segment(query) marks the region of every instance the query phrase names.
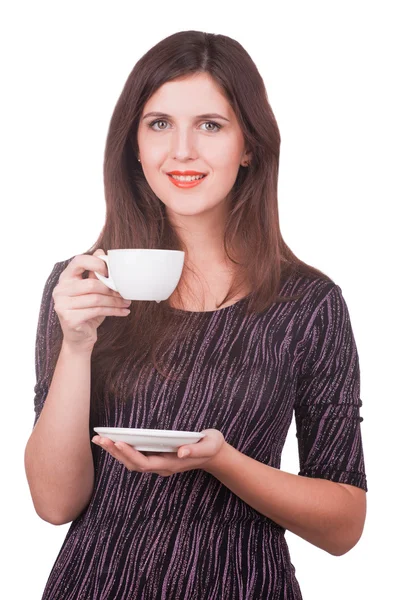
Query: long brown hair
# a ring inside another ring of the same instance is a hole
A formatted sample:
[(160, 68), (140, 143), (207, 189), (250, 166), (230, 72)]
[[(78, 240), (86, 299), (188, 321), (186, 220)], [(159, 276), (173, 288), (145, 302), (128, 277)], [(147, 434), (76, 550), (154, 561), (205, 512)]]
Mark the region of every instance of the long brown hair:
[[(260, 313), (273, 303), (294, 300), (300, 296), (279, 296), (282, 282), (295, 272), (309, 277), (330, 280), (328, 276), (297, 258), (283, 240), (279, 224), (277, 193), (280, 141), (279, 129), (270, 105), (263, 80), (250, 56), (240, 44), (230, 37), (197, 31), (182, 31), (165, 38), (149, 50), (135, 65), (126, 82), (112, 115), (105, 147), (104, 178), (106, 205), (106, 220), (98, 240), (85, 254), (93, 254), (99, 247), (104, 250), (124, 248), (157, 248), (183, 250), (187, 253), (187, 249), (166, 217), (165, 206), (150, 188), (137, 159), (138, 153), (137, 135), (138, 125), (145, 103), (164, 83), (183, 77), (203, 73), (209, 74), (225, 95), (236, 115), (251, 157), (250, 166), (240, 168), (229, 198), (229, 210), (224, 237), (225, 252), (237, 266), (237, 276), (221, 305), (232, 299), (244, 280), (248, 282), (251, 292), (245, 311)], [(100, 398), (104, 389), (117, 393), (119, 380), (127, 384), (127, 374), (134, 377), (134, 367), (145, 360), (167, 378), (173, 377), (159, 361), (163, 351), (172, 340), (176, 343), (177, 324), (181, 331), (183, 312), (171, 310), (167, 300), (160, 303), (136, 301), (131, 304), (131, 314), (125, 318), (106, 319), (98, 331), (98, 338), (92, 354), (92, 389), (94, 396)], [(178, 297), (185, 283), (188, 268), (186, 264), (177, 289)], [(193, 327), (192, 319), (187, 319), (188, 329)]]

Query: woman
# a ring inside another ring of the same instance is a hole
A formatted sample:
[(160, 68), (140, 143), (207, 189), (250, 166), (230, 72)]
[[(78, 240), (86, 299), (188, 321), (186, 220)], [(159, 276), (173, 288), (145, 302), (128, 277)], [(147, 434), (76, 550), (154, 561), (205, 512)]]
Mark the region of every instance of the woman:
[[(35, 425), (25, 451), (26, 471), (35, 508), (42, 519), (55, 524), (72, 522), (42, 596), (50, 600), (103, 599), (124, 600), (298, 599), (302, 597), (284, 535), (287, 529), (336, 557), (347, 552), (359, 541), (365, 521), (367, 488), (361, 434), (359, 361), (347, 307), (339, 286), (323, 273), (298, 259), (284, 242), (279, 228), (277, 193), (280, 135), (260, 74), (246, 51), (230, 37), (186, 30), (162, 40), (139, 60), (128, 78), (112, 117), (106, 145), (104, 168), (107, 220), (99, 238), (90, 251), (56, 264), (45, 285), (39, 319), (36, 348)], [(134, 302), (128, 311), (121, 297), (98, 280), (93, 271), (108, 273), (99, 255), (113, 248), (160, 248), (185, 250), (185, 266), (177, 289), (166, 302)], [(197, 444), (184, 446), (176, 453), (149, 455), (93, 434), (95, 426), (108, 426), (201, 431), (207, 434)], [(294, 412), (301, 466), (298, 476), (279, 470), (282, 450)], [(191, 187), (179, 180), (192, 171), (205, 177)]]

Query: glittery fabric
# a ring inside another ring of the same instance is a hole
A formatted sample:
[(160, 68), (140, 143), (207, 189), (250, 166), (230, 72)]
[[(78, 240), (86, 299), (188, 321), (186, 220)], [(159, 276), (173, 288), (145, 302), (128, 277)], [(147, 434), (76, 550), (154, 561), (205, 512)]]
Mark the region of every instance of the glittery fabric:
[[(299, 474), (353, 485), (367, 490), (360, 425), (360, 376), (358, 355), (347, 307), (340, 287), (332, 281), (312, 280), (300, 275), (286, 281), (281, 293), (290, 294), (305, 293), (301, 299), (285, 303), (276, 303), (259, 315), (244, 315), (246, 299), (214, 312), (185, 314), (194, 324), (189, 343), (179, 345), (171, 351), (170, 366), (177, 373), (183, 364), (189, 366), (190, 378), (183, 382), (167, 382), (149, 366), (141, 372), (122, 403), (103, 390), (107, 406), (92, 418), (90, 426), (111, 426), (201, 431), (207, 428), (216, 428), (223, 433), (227, 442), (243, 453), (265, 464), (280, 468), (281, 454), (293, 415), (296, 423), (299, 453)], [(285, 538), (285, 529), (248, 505), (211, 475), (199, 469), (164, 477), (155, 474), (131, 472), (100, 447), (92, 445), (95, 473), (94, 491), (88, 508), (71, 524), (47, 581), (41, 600), (301, 600), (302, 596)], [(49, 371), (52, 333), (58, 325), (51, 294), (60, 274), (69, 261), (56, 264), (45, 285), (38, 325), (36, 349), (35, 424), (44, 404), (52, 375)]]

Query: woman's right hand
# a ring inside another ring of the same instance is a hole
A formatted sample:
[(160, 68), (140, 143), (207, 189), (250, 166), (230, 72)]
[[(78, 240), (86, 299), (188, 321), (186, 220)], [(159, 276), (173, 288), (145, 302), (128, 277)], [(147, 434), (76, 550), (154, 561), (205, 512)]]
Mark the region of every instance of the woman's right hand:
[[(106, 316), (127, 316), (127, 310), (131, 302), (123, 299), (119, 293), (112, 290), (99, 280), (94, 273), (94, 270), (108, 277), (107, 264), (95, 256), (106, 254), (103, 250), (99, 249), (92, 255), (76, 255), (61, 274), (58, 283), (53, 291), (54, 309), (58, 316), (64, 336), (63, 342), (75, 350), (91, 351), (97, 340), (97, 329), (103, 322)], [(86, 279), (82, 279), (82, 275), (87, 269), (90, 276)]]

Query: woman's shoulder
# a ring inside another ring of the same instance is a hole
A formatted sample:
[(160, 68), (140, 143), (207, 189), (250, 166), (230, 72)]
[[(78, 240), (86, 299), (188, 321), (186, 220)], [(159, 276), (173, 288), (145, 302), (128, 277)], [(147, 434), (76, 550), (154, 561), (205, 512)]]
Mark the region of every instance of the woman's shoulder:
[(326, 298), (330, 294), (333, 289), (338, 289), (341, 293), (341, 289), (335, 281), (330, 277), (324, 274), (318, 275), (314, 275), (297, 272), (293, 272), (287, 277), (285, 284), (285, 295), (299, 295), (300, 305), (314, 305), (318, 304)]

